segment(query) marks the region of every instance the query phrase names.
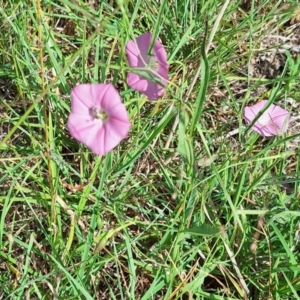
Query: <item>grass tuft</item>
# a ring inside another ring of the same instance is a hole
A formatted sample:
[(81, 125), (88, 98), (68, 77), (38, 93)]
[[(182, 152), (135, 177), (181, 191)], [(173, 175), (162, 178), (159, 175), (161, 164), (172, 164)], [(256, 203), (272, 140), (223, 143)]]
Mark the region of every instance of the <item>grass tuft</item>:
[[(295, 0), (284, 4), (276, 0), (252, 1), (158, 1), (152, 0), (96, 1), (21, 1), (0, 1), (0, 151), (0, 299), (275, 299), (299, 299), (299, 248), (299, 116), (299, 38), (300, 32), (299, 5)], [(104, 157), (97, 157), (70, 136), (66, 124), (70, 109), (70, 91), (77, 83), (100, 83), (113, 83), (118, 90), (129, 113), (132, 126), (128, 138)], [(127, 63), (125, 49), (126, 41), (148, 31), (163, 42), (168, 54), (170, 80), (164, 96), (155, 102), (132, 90), (126, 84)], [(265, 99), (290, 111), (291, 123), (288, 133), (283, 136), (265, 139), (244, 126), (243, 108)]]

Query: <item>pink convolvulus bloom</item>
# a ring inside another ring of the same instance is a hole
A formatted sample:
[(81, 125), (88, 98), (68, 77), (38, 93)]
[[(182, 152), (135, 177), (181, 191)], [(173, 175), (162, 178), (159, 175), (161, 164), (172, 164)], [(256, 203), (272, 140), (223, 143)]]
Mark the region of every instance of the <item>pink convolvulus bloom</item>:
[[(257, 120), (253, 125), (252, 129), (257, 132), (264, 137), (268, 137), (282, 134), (286, 132), (288, 128), (290, 115), (288, 111), (278, 106), (271, 104)], [(244, 108), (244, 116), (246, 120), (247, 124), (250, 124), (258, 114), (264, 108), (268, 101), (267, 100), (263, 100), (252, 106), (248, 106)]]
[(148, 53), (150, 46), (152, 37), (152, 33), (145, 33), (134, 40), (130, 40), (126, 45), (126, 52), (129, 64), (131, 68), (147, 68), (142, 70), (155, 78), (159, 82), (163, 84), (161, 85), (144, 77), (141, 75), (129, 72), (127, 75), (127, 83), (131, 88), (140, 92), (146, 95), (149, 99), (156, 100), (163, 95), (165, 89), (162, 85), (166, 85), (168, 81), (168, 70), (169, 66), (167, 62), (167, 55), (165, 50), (163, 46), (157, 39), (154, 41), (153, 48), (150, 55)]
[(112, 84), (80, 84), (72, 89), (71, 94), (72, 101), (71, 104), (71, 111), (67, 125), (70, 133), (75, 139), (84, 144), (96, 154), (100, 155), (104, 155), (118, 145), (122, 139), (126, 137), (131, 126), (126, 109), (120, 98), (119, 94)]

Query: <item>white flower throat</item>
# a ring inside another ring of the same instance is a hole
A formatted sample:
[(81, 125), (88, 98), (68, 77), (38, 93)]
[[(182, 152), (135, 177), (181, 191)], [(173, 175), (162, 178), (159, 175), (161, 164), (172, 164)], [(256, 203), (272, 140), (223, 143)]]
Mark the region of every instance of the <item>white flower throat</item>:
[(149, 66), (151, 70), (156, 71), (158, 68), (158, 62), (155, 56), (151, 56), (149, 57), (148, 66)]
[(92, 116), (94, 119), (98, 119), (104, 121), (106, 121), (108, 118), (108, 114), (103, 110), (98, 108), (98, 107), (95, 106), (91, 108), (90, 112)]

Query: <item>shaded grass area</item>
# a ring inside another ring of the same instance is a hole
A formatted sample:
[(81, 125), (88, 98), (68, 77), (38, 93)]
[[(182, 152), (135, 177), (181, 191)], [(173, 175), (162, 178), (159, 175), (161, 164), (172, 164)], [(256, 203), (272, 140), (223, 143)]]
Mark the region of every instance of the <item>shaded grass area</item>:
[[(297, 117), (299, 109), (299, 45), (300, 27), (296, 0), (283, 8), (280, 1), (236, 1), (229, 3), (222, 18), (217, 20), (223, 4), (216, 1), (126, 1), (120, 6), (111, 1), (31, 1), (29, 5), (14, 1), (1, 1), (0, 60), (0, 151), (0, 291), (0, 299), (186, 299), (298, 299), (299, 281), (299, 171), (297, 122), (292, 123), (287, 135), (266, 140), (243, 127), (242, 113), (244, 106), (267, 98), (291, 111), (293, 117)], [(70, 109), (70, 90), (77, 83), (112, 82), (118, 89), (129, 112), (132, 125), (129, 137), (105, 157), (97, 157), (71, 138), (66, 128), (66, 122)], [(167, 50), (170, 67), (170, 82), (163, 98), (156, 102), (149, 101), (126, 86), (127, 62), (123, 48), (128, 40), (149, 30), (160, 38)], [(238, 134), (228, 138), (218, 139), (236, 128), (240, 129)], [(207, 58), (203, 50), (208, 45)]]

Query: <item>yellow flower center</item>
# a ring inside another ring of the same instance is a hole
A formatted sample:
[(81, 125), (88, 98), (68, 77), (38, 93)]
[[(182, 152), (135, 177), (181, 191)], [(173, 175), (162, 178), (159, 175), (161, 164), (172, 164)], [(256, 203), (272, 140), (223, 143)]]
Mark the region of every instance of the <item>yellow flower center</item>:
[(96, 107), (92, 107), (91, 112), (92, 117), (95, 119), (99, 119), (103, 121), (106, 121), (108, 118), (108, 114), (103, 110)]

